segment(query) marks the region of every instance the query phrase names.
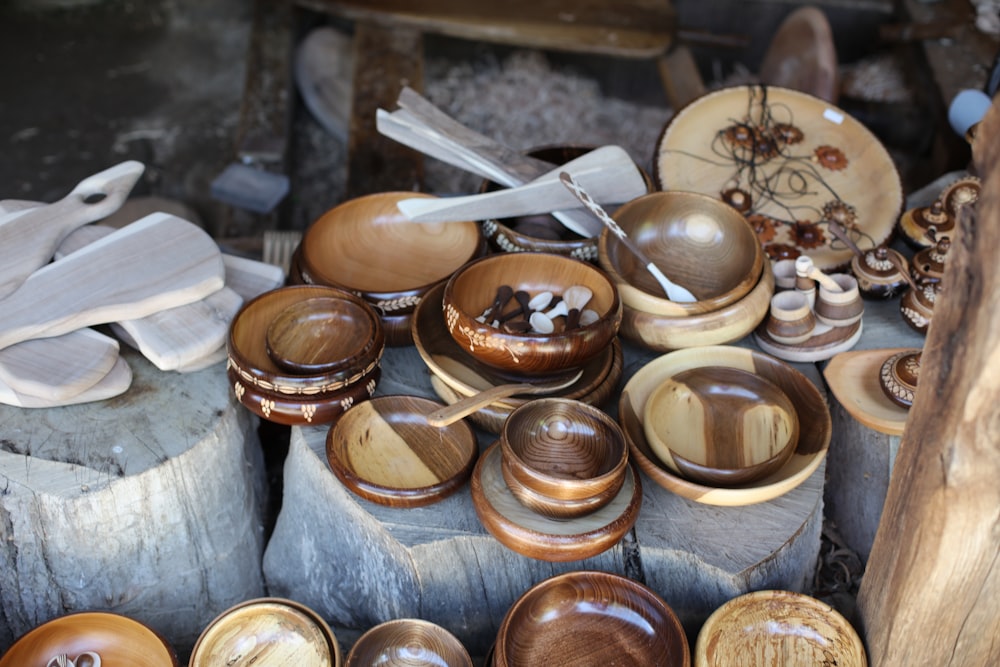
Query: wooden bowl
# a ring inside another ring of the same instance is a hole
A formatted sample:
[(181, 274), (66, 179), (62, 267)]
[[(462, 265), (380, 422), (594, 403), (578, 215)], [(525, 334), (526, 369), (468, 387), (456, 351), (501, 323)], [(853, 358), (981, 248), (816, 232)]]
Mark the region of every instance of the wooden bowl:
[[(446, 284), (442, 298), (445, 321), (449, 332), (456, 342), (481, 363), (516, 378), (553, 375), (578, 369), (606, 350), (617, 334), (621, 322), (622, 308), (617, 289), (605, 273), (591, 264), (560, 255), (545, 253), (501, 253), (474, 260), (456, 271)], [(494, 301), (498, 287), (505, 284), (534, 296), (547, 291), (559, 296), (572, 286), (585, 286), (594, 292), (586, 308), (596, 312), (599, 318), (593, 323), (566, 330), (557, 327), (553, 333), (511, 332), (476, 320)]]
[(351, 299), (326, 296), (310, 298), (293, 303), (280, 312), (268, 325), (265, 335), (265, 346), (270, 359), (283, 371), (307, 375), (355, 369), (376, 343), (377, 318), (372, 317), (372, 309)]
[[(657, 484), (688, 499), (707, 504), (726, 506), (742, 506), (774, 499), (793, 489), (803, 482), (819, 467), (827, 453), (832, 432), (832, 423), (825, 397), (809, 379), (786, 363), (756, 350), (731, 346), (708, 346), (674, 351), (654, 359), (638, 370), (625, 385), (619, 400), (618, 419), (629, 445), (631, 459)], [(781, 468), (767, 476), (740, 486), (728, 488), (701, 484), (681, 477), (660, 461), (646, 439), (642, 418), (648, 398), (664, 379), (686, 370), (705, 366), (719, 366), (739, 369), (759, 375), (773, 382), (794, 404), (799, 425), (799, 437), (792, 455)]]
[(670, 667), (687, 667), (690, 663), (688, 642), (682, 626), (676, 614), (659, 595), (640, 583), (616, 574), (596, 571), (575, 571), (557, 575), (536, 584), (518, 598), (501, 621), (494, 650), (494, 666), (511, 667), (549, 665), (622, 665)]
[(560, 501), (586, 501), (597, 498), (603, 500), (598, 507), (612, 499), (621, 488), (628, 459), (628, 449), (621, 429), (615, 421), (600, 409), (578, 401), (555, 397), (541, 397), (526, 403), (513, 411), (504, 424), (499, 439), (503, 458), (507, 465), (504, 476), (515, 495), (521, 498), (511, 481), (534, 492), (531, 497), (551, 498)]
[(434, 196), (412, 192), (382, 192), (347, 200), (325, 213), (306, 230), (301, 245), (301, 272), (306, 281), (339, 287), (361, 294), (382, 313), (411, 312), (421, 296), (432, 286), (447, 279), (457, 268), (483, 253), (485, 245), (480, 226), (475, 222), (413, 223), (396, 208), (401, 199)]
[(372, 627), (357, 640), (347, 655), (345, 667), (412, 667), (422, 665), (440, 667), (472, 667), (472, 660), (467, 650), (455, 636), (443, 627), (422, 619), (407, 618), (391, 620)]
[(763, 590), (739, 596), (727, 602), (713, 612), (699, 631), (694, 652), (694, 667), (728, 667), (732, 665), (753, 665), (757, 667), (781, 667), (787, 665), (837, 665), (841, 667), (867, 667), (868, 663), (863, 644), (858, 634), (847, 620), (832, 607), (808, 595), (782, 590)]
[(712, 312), (681, 317), (657, 315), (624, 306), (620, 331), (623, 337), (647, 349), (659, 352), (666, 352), (684, 348), (724, 344), (742, 339), (754, 330), (766, 317), (774, 291), (774, 276), (770, 262), (764, 262), (764, 267), (759, 281), (742, 299)]
[(246, 665), (295, 665), (299, 667), (340, 667), (342, 660), (339, 644), (333, 632), (320, 615), (308, 607), (295, 601), (279, 598), (257, 598), (240, 603), (221, 613), (204, 630), (193, 647), (189, 667), (214, 667), (221, 664)]
[(478, 443), (472, 428), (462, 420), (441, 428), (428, 425), (426, 419), (428, 414), (442, 407), (441, 403), (421, 397), (402, 395), (387, 395), (373, 398), (350, 409), (329, 430), (326, 441), (327, 458), (334, 473), (348, 489), (371, 502), (394, 507), (416, 507), (434, 503), (454, 493), (469, 479), (478, 454)]
[(798, 418), (793, 403), (773, 382), (753, 373), (734, 368), (707, 366), (688, 369), (663, 379), (646, 400), (643, 415), (644, 431), (649, 445), (662, 462), (685, 478), (710, 485), (727, 486), (743, 484), (765, 476), (779, 469), (792, 454), (798, 441)]
[[(144, 624), (125, 616), (108, 612), (82, 612), (64, 615), (38, 625), (18, 639), (0, 658), (0, 667), (44, 667), (52, 662), (53, 658), (63, 655), (74, 661), (83, 654), (89, 652), (97, 655), (103, 665), (142, 665), (146, 667), (179, 667), (175, 651), (165, 639)], [(83, 667), (88, 657), (94, 665), (93, 656), (86, 656), (78, 664)]]
[[(238, 375), (244, 385), (251, 386), (259, 393), (284, 399), (312, 399), (339, 393), (369, 376), (378, 365), (384, 350), (384, 335), (380, 320), (371, 306), (358, 296), (337, 288), (315, 285), (300, 285), (280, 288), (266, 292), (245, 303), (232, 320), (227, 339), (228, 367)], [(267, 352), (267, 333), (272, 323), (290, 308), (302, 302), (316, 298), (327, 298), (349, 303), (351, 311), (364, 319), (362, 328), (374, 332), (370, 341), (343, 340), (342, 358), (346, 361), (328, 373), (302, 374), (282, 371)]]
[(673, 191), (652, 193), (630, 200), (611, 215), (633, 242), (673, 281), (689, 289), (698, 300), (692, 303), (681, 303), (669, 300), (657, 281), (616, 235), (607, 230), (602, 232), (599, 242), (599, 264), (615, 281), (625, 306), (651, 314), (678, 317), (712, 312), (742, 299), (759, 281), (765, 260), (765, 253), (753, 229), (741, 213), (731, 206), (707, 195), (688, 192)]
[(484, 528), (503, 545), (520, 554), (535, 559), (553, 562), (575, 561), (595, 556), (613, 547), (631, 528), (637, 519), (642, 500), (641, 479), (630, 464), (626, 469), (625, 479), (621, 489), (612, 501), (595, 512), (569, 520), (554, 519), (535, 512), (522, 504), (511, 492), (502, 475), (502, 456), (499, 443), (494, 443), (480, 456), (472, 475), (470, 489), (474, 508)]

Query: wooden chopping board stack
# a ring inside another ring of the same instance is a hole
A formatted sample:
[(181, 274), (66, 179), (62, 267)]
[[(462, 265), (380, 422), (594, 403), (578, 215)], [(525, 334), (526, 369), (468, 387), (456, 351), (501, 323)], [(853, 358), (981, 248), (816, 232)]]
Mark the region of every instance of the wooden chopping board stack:
[[(152, 213), (119, 229), (90, 224), (117, 211), (144, 170), (143, 164), (131, 160), (83, 180), (68, 196), (52, 204), (8, 200), (0, 201), (0, 244), (6, 260), (0, 267), (0, 402), (19, 407), (52, 407), (105, 399), (122, 393), (129, 388), (133, 374), (120, 354), (120, 340), (137, 349), (161, 370), (185, 372), (202, 368), (225, 359), (225, 339), (229, 323), (244, 301), (284, 283), (285, 275), (279, 267), (243, 258), (224, 256), (215, 241), (196, 224), (165, 212)], [(88, 328), (108, 323), (115, 338)]]

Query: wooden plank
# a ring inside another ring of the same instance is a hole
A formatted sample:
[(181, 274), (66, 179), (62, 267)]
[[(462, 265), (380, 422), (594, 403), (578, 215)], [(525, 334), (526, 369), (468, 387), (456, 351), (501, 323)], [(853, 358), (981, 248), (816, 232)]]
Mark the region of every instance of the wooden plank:
[(425, 32), (466, 39), (532, 48), (591, 53), (638, 58), (655, 57), (666, 52), (671, 43), (674, 27), (674, 13), (670, 3), (663, 0), (597, 0), (585, 3), (569, 3), (558, 0), (509, 0), (503, 3), (471, 2), (458, 0), (297, 0), (302, 6), (357, 21), (387, 22)]

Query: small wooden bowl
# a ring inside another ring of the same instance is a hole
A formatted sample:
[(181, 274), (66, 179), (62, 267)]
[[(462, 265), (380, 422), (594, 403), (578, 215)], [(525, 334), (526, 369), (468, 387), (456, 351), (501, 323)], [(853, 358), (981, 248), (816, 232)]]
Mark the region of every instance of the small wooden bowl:
[[(474, 260), (456, 271), (446, 284), (442, 298), (445, 322), (452, 338), (481, 363), (514, 377), (553, 375), (579, 368), (604, 351), (616, 336), (621, 322), (622, 308), (617, 289), (605, 273), (591, 264), (560, 255), (545, 253), (501, 253)], [(593, 295), (586, 307), (599, 315), (594, 323), (568, 330), (557, 329), (552, 333), (512, 333), (475, 319), (494, 302), (498, 287), (505, 284), (533, 295), (548, 291), (560, 296), (570, 286), (582, 285), (592, 290)]]
[(808, 595), (782, 590), (765, 590), (750, 593), (731, 599), (713, 612), (699, 631), (694, 652), (694, 667), (728, 667), (732, 665), (753, 665), (757, 667), (782, 667), (786, 665), (837, 665), (841, 667), (868, 667), (864, 646), (858, 634), (847, 620), (832, 607)]
[[(771, 500), (793, 489), (810, 477), (823, 461), (828, 451), (832, 430), (832, 421), (825, 397), (808, 378), (788, 364), (756, 350), (731, 346), (708, 346), (674, 351), (654, 359), (638, 370), (625, 385), (619, 400), (618, 419), (629, 445), (630, 457), (655, 483), (685, 498), (707, 504), (725, 506), (742, 506)], [(764, 377), (778, 386), (794, 405), (799, 424), (799, 437), (792, 455), (781, 468), (765, 477), (738, 487), (720, 487), (701, 484), (681, 477), (659, 460), (647, 440), (642, 418), (647, 399), (663, 380), (685, 370), (704, 366), (720, 366), (739, 369)]]
[(0, 658), (0, 667), (46, 666), (57, 656), (64, 655), (74, 661), (83, 653), (90, 652), (99, 656), (101, 663), (110, 667), (114, 665), (142, 665), (146, 667), (179, 667), (175, 651), (165, 639), (144, 624), (125, 616), (108, 612), (79, 612), (65, 615), (40, 624), (18, 639)]
[(708, 366), (689, 369), (663, 379), (646, 400), (643, 417), (644, 430), (650, 446), (663, 463), (688, 479), (711, 485), (728, 486), (743, 484), (765, 476), (779, 469), (791, 455), (798, 441), (798, 418), (791, 400), (772, 382), (758, 375), (734, 368)]
[(221, 613), (204, 630), (193, 647), (189, 667), (214, 667), (220, 664), (255, 664), (294, 665), (298, 667), (340, 667), (342, 660), (339, 644), (333, 632), (320, 615), (308, 607), (292, 600), (277, 598), (257, 598), (240, 603)]
[(325, 213), (306, 230), (301, 245), (300, 269), (306, 282), (335, 286), (361, 294), (382, 313), (410, 312), (425, 292), (434, 285), (445, 280), (458, 268), (483, 253), (485, 245), (480, 226), (475, 222), (413, 223), (397, 209), (397, 203), (403, 199), (434, 196), (413, 192), (382, 192), (347, 200)]
[(687, 667), (690, 663), (689, 649), (685, 632), (676, 614), (662, 598), (646, 586), (617, 574), (584, 570), (556, 575), (533, 586), (518, 598), (501, 621), (495, 646), (493, 664), (497, 667), (512, 667), (550, 665), (655, 665), (659, 667)]
[(603, 231), (598, 244), (600, 265), (612, 278), (619, 290), (624, 304), (636, 310), (662, 316), (681, 317), (712, 312), (742, 299), (759, 281), (765, 260), (765, 254), (755, 232), (743, 215), (730, 205), (703, 194), (676, 192), (655, 192), (630, 200), (611, 215), (634, 243), (673, 281), (689, 289), (698, 300), (692, 303), (681, 303), (669, 300), (657, 281), (616, 235), (607, 230)]
[(373, 398), (348, 410), (328, 432), (326, 443), (327, 458), (334, 473), (348, 489), (371, 502), (394, 507), (417, 507), (437, 502), (454, 493), (469, 479), (478, 455), (478, 443), (472, 428), (462, 420), (441, 428), (428, 425), (425, 416), (441, 407), (441, 403), (416, 396), (388, 395)]
[(350, 299), (326, 296), (310, 298), (293, 303), (278, 314), (268, 326), (265, 335), (266, 350), (272, 361), (283, 371), (306, 375), (332, 372), (356, 368), (360, 359), (370, 354), (376, 342), (377, 319), (370, 316), (374, 313), (369, 307)]
[(407, 618), (391, 620), (372, 627), (357, 640), (347, 655), (344, 667), (410, 667), (422, 665), (442, 667), (472, 667), (473, 663), (468, 651), (456, 637), (443, 627), (422, 619)]

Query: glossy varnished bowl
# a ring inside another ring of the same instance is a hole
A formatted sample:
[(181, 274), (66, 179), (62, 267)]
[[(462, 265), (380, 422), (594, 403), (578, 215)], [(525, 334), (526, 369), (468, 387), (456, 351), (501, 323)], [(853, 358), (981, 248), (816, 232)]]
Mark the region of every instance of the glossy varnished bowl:
[(646, 586), (616, 574), (594, 571), (575, 571), (554, 576), (533, 586), (514, 603), (502, 620), (495, 645), (493, 663), (495, 667), (537, 667), (543, 665), (607, 665), (643, 667), (686, 667), (690, 664), (689, 649), (685, 633), (676, 614), (662, 598)]
[(0, 667), (47, 667), (56, 657), (63, 656), (80, 664), (96, 664), (92, 655), (80, 656), (89, 653), (97, 656), (105, 667), (117, 665), (142, 665), (146, 667), (178, 667), (178, 661), (174, 650), (165, 639), (144, 624), (125, 616), (108, 612), (81, 612), (58, 617), (36, 627), (18, 639), (0, 659)]
[(819, 600), (803, 594), (780, 590), (763, 590), (739, 596), (719, 607), (706, 621), (698, 635), (694, 655), (694, 667), (730, 667), (736, 665), (752, 665), (756, 667), (783, 667), (789, 665), (836, 665), (840, 667), (867, 667), (866, 653), (861, 639), (849, 622), (836, 610)]
[(344, 667), (473, 667), (471, 656), (459, 640), (444, 627), (422, 619), (407, 618), (388, 621), (372, 627), (357, 640), (349, 652)]

